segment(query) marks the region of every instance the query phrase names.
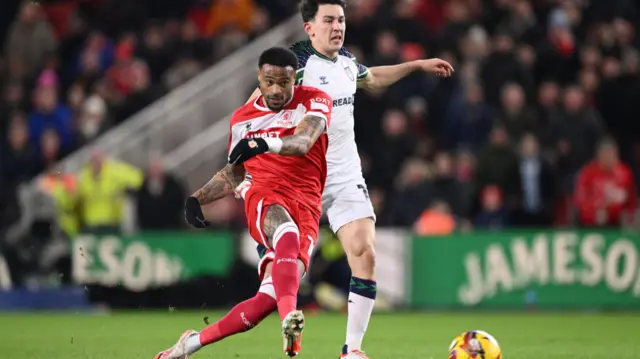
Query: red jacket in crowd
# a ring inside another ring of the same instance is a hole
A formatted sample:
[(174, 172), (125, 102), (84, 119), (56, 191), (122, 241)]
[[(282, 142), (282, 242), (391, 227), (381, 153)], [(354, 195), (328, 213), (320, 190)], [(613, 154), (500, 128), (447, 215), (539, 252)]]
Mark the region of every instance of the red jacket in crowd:
[[(631, 216), (635, 213), (637, 202), (637, 193), (633, 175), (629, 167), (623, 163), (619, 162), (611, 169), (604, 168), (597, 160), (583, 167), (578, 176), (576, 190), (576, 199), (581, 225), (598, 226), (604, 225), (611, 226), (620, 225), (623, 220), (622, 216)], [(624, 219), (632, 219), (630, 217)]]

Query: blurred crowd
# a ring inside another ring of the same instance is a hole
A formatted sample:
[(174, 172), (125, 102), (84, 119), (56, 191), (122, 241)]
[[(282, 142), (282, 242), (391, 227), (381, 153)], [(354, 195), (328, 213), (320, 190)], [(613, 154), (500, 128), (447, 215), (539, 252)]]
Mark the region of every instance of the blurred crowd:
[[(383, 92), (359, 92), (355, 105), (356, 135), (371, 198), (381, 226), (403, 226), (424, 234), (488, 228), (552, 226), (615, 227), (634, 224), (640, 165), (640, 106), (639, 43), (636, 34), (640, 7), (632, 0), (592, 2), (565, 0), (352, 0), (348, 2), (346, 44), (363, 65), (378, 66), (431, 57), (445, 58), (457, 68), (454, 77), (442, 79), (416, 72)], [(201, 70), (295, 12), (295, 0), (212, 0), (174, 1), (72, 0), (15, 3), (16, 13), (0, 31), (6, 33), (2, 58), (0, 112), (1, 153), (0, 174), (0, 228), (8, 229), (8, 238), (19, 238), (44, 208), (55, 207), (59, 237), (71, 237), (83, 230), (157, 229), (184, 228), (181, 209), (186, 190), (172, 175), (164, 173), (160, 159), (151, 160), (148, 169), (137, 169), (95, 153), (82, 172), (74, 176), (51, 173), (40, 184), (49, 195), (41, 198), (17, 191), (17, 185), (52, 166), (64, 155), (85, 144), (197, 74)], [(243, 227), (242, 203), (230, 197), (204, 209), (216, 228), (234, 229)], [(20, 213), (25, 206), (39, 211)]]
[[(181, 212), (184, 190), (181, 184), (163, 173), (159, 160), (151, 160), (148, 169), (141, 170), (106, 158), (97, 151), (81, 173), (70, 175), (47, 171), (66, 155), (91, 141), (198, 74), (203, 70), (293, 14), (296, 9), (294, 0), (45, 0), (39, 1), (3, 0), (0, 21), (0, 248), (12, 267), (21, 269), (21, 263), (33, 267), (36, 260), (43, 269), (57, 264), (56, 258), (67, 252), (65, 239), (76, 235), (82, 230), (100, 230), (178, 228), (182, 227)], [(44, 195), (23, 190), (20, 185), (40, 173), (49, 173), (40, 184)], [(133, 224), (122, 220), (127, 217), (136, 218)]]
[(458, 0), (389, 1), (363, 0), (349, 2), (346, 42), (352, 52), (367, 66), (389, 65), (420, 58), (437, 57), (448, 60), (457, 69), (453, 78), (441, 79), (415, 73), (381, 93), (359, 93), (355, 103), (356, 135), (372, 200), (377, 211), (379, 225), (412, 227), (419, 233), (447, 233), (456, 229), (577, 225), (587, 227), (616, 227), (633, 223), (636, 211), (636, 189), (640, 167), (640, 108), (639, 39), (637, 32), (639, 6), (635, 0), (596, 1)]

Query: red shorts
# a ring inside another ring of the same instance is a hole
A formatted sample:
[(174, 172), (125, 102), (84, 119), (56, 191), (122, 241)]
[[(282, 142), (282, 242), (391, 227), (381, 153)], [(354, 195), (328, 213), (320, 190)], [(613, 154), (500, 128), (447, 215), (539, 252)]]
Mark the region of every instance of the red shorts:
[(305, 274), (309, 264), (310, 258), (318, 238), (320, 215), (315, 213), (305, 205), (295, 200), (290, 199), (272, 191), (252, 188), (246, 193), (245, 200), (245, 213), (247, 218), (249, 233), (259, 246), (267, 248), (259, 263), (258, 268), (259, 279), (262, 281), (266, 267), (275, 257), (275, 253), (271, 247), (262, 227), (264, 218), (270, 205), (280, 205), (287, 211), (299, 229), (300, 249), (298, 257), (303, 263), (305, 267)]

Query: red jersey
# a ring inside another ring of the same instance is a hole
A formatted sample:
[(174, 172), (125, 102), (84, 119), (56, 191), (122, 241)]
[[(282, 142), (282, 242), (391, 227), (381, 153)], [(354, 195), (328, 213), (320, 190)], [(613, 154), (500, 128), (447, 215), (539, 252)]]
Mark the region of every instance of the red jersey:
[[(622, 212), (632, 216), (636, 208), (637, 198), (636, 188), (632, 172), (626, 164), (619, 163), (611, 170), (605, 169), (595, 161), (586, 165), (578, 174), (576, 190), (576, 200), (580, 216), (580, 222), (585, 225), (619, 225), (621, 221)], [(604, 211), (604, 218), (598, 218), (598, 211)]]
[(290, 102), (279, 112), (274, 112), (264, 106), (263, 97), (261, 96), (239, 108), (232, 116), (230, 123), (230, 130), (229, 153), (242, 138), (270, 137), (282, 137), (293, 135), (296, 127), (306, 115), (312, 115), (326, 119), (326, 126), (324, 132), (305, 156), (284, 156), (276, 154), (267, 153), (253, 157), (243, 164), (251, 180), (251, 189), (268, 189), (285, 197), (307, 205), (309, 209), (320, 215), (321, 211), (321, 199), (324, 188), (327, 172), (326, 154), (328, 146), (327, 129), (331, 121), (332, 101), (327, 94), (320, 90), (306, 86), (295, 86)]

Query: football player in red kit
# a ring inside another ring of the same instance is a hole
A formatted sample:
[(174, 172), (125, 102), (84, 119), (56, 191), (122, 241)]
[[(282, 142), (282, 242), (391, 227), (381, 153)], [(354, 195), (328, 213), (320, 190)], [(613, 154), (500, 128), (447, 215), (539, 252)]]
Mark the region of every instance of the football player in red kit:
[(311, 254), (317, 238), (321, 213), (321, 199), (326, 177), (326, 155), (328, 140), (326, 132), (330, 122), (332, 102), (326, 93), (312, 87), (294, 86), (297, 66), (297, 56), (285, 48), (271, 48), (262, 54), (259, 61), (258, 77), (260, 84), (261, 96), (241, 107), (233, 115), (230, 123), (229, 164), (215, 175), (209, 182), (187, 199), (185, 212), (187, 221), (195, 227), (202, 228), (208, 226), (200, 207), (231, 194), (246, 177), (250, 177), (252, 184), (244, 194), (246, 215), (250, 234), (256, 242), (268, 248), (268, 253), (262, 259), (258, 271), (262, 282), (257, 295), (237, 305), (222, 319), (199, 332), (191, 330), (185, 332), (174, 346), (157, 354), (155, 359), (183, 359), (205, 346), (237, 333), (249, 330), (274, 311), (278, 311), (281, 319), (285, 354), (291, 357), (296, 356), (301, 348), (301, 337), (304, 326), (304, 315), (296, 309), (300, 277), (306, 272)]

